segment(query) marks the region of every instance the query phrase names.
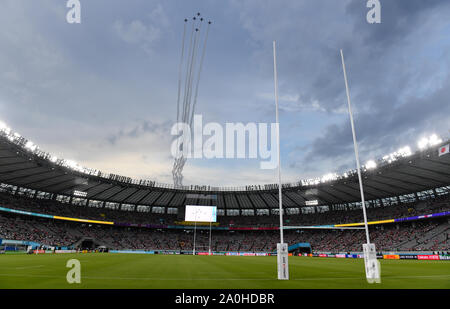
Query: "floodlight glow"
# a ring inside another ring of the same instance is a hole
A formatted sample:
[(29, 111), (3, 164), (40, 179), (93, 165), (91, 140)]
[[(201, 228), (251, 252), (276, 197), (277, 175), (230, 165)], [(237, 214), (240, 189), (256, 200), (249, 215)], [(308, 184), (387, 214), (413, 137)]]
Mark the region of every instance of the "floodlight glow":
[(332, 180), (336, 180), (338, 176), (336, 173), (330, 173), (325, 175), (321, 178), (322, 183), (323, 182), (332, 181)]
[[(19, 133), (12, 131), (4, 122), (0, 121), (0, 132), (3, 137), (26, 150), (33, 152), (36, 155), (60, 166), (66, 167), (78, 172), (90, 175), (95, 175), (99, 177), (106, 178), (116, 177), (117, 175), (104, 173), (98, 170), (84, 167), (74, 161), (70, 160), (59, 159), (52, 154), (41, 151), (38, 146), (22, 137)], [(381, 160), (375, 161), (370, 159), (363, 167), (367, 170), (377, 168), (378, 164), (384, 165), (389, 164), (405, 157), (411, 156), (413, 153), (409, 146), (405, 146), (390, 154), (383, 156)], [(286, 184), (289, 185), (297, 186), (300, 184), (303, 186), (312, 186), (331, 181), (347, 178), (356, 174), (356, 170), (351, 170), (339, 175), (335, 173), (329, 173), (321, 177), (306, 179), (300, 179), (297, 183)], [(442, 143), (444, 141), (436, 134), (432, 134), (428, 137), (424, 137), (419, 140), (417, 144), (419, 149), (422, 151), (428, 148)], [(160, 184), (153, 181), (145, 180), (130, 179), (125, 181), (135, 184), (142, 184), (165, 188), (168, 187), (172, 188), (172, 185), (164, 184)], [(235, 190), (249, 190), (246, 188), (240, 187)], [(207, 186), (197, 186), (199, 190), (208, 190), (201, 188)], [(227, 188), (218, 188), (220, 190)]]
[(375, 161), (371, 160), (369, 160), (365, 165), (366, 168), (369, 169), (373, 169), (377, 167), (377, 163), (376, 165)]
[(35, 151), (37, 147), (38, 146), (34, 145), (31, 141), (29, 141), (25, 144), (25, 148), (30, 149), (28, 150)]
[(438, 144), (442, 143), (442, 139), (437, 136), (436, 134), (432, 134), (429, 138), (423, 138), (419, 140), (418, 145), (419, 149), (423, 150), (428, 147), (437, 145)]
[(305, 201), (305, 205), (308, 206), (317, 206), (318, 204), (318, 200), (311, 200), (309, 201)]
[(406, 146), (404, 147), (400, 149), (399, 149), (397, 153), (401, 156), (404, 157), (412, 155), (412, 152), (409, 146)]
[(430, 136), (428, 141), (430, 146), (431, 146), (438, 145), (436, 144), (442, 143), (442, 139), (441, 139), (435, 134), (434, 134)]
[(66, 160), (65, 162), (67, 167), (68, 167), (72, 169), (77, 171), (84, 172), (84, 168), (79, 165), (79, 164), (74, 161), (70, 160)]
[(423, 138), (418, 141), (418, 145), (419, 149), (423, 149), (427, 147), (428, 143), (428, 139), (427, 138)]
[(87, 192), (82, 191), (74, 190), (73, 195), (76, 196), (81, 197), (85, 197), (87, 196)]

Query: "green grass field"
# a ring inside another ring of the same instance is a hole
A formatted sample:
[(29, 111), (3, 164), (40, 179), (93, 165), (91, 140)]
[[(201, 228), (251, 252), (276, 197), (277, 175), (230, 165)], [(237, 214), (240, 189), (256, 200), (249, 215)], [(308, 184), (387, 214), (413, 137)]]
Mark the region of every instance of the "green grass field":
[[(119, 254), (95, 254), (4, 255), (0, 255), (0, 289), (17, 288), (51, 288), (62, 289), (71, 288), (148, 289), (278, 289), (329, 288), (338, 289), (399, 288), (450, 289), (450, 261), (386, 260), (381, 260), (382, 284), (368, 284), (365, 279), (363, 259), (349, 259), (294, 257), (289, 257), (290, 281), (280, 281), (276, 279), (276, 257), (193, 256), (175, 255)], [(74, 258), (81, 262), (81, 284), (68, 284), (66, 280), (67, 271), (66, 262)]]

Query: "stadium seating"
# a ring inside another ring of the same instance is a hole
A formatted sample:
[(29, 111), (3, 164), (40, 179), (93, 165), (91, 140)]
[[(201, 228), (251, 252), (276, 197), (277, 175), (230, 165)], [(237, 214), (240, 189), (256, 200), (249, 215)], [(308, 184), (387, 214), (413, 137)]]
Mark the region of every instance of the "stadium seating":
[[(23, 216), (12, 214), (1, 214), (0, 219), (0, 238), (8, 239), (32, 241), (51, 246), (70, 246), (83, 237), (91, 238), (111, 249), (152, 250), (193, 250), (193, 230), (154, 229), (131, 227), (118, 227), (93, 224), (69, 222)], [(380, 226), (371, 227), (371, 240), (376, 243), (379, 250), (389, 251), (398, 250), (404, 251), (417, 250), (447, 251), (450, 247), (450, 225), (446, 219), (437, 219), (405, 223), (384, 225), (382, 230)], [(289, 243), (309, 242), (314, 251), (337, 252), (361, 251), (361, 244), (365, 242), (365, 236), (363, 230), (293, 230), (285, 232), (285, 241)], [(269, 252), (275, 250), (279, 237), (278, 231), (212, 231), (212, 250), (219, 251)], [(209, 230), (198, 230), (196, 237), (196, 251), (209, 251)]]
[[(52, 200), (40, 200), (19, 196), (13, 196), (4, 192), (0, 194), (0, 206), (15, 209), (39, 213), (69, 217), (138, 224), (174, 224), (178, 220), (176, 215), (131, 211), (115, 210), (104, 208), (98, 208), (83, 206), (78, 206), (67, 204)], [(384, 207), (376, 208), (370, 208), (367, 212), (368, 220), (371, 221), (388, 219), (435, 213), (450, 210), (450, 196), (446, 196), (415, 203), (407, 203)], [(284, 215), (285, 224), (290, 225), (316, 225), (339, 224), (359, 222), (363, 222), (362, 209), (356, 209), (354, 210), (347, 210), (329, 211), (321, 213), (294, 215)], [(229, 227), (270, 227), (279, 225), (279, 217), (275, 215), (264, 215), (262, 216), (219, 216), (219, 220), (220, 226)]]
[[(193, 249), (193, 230), (112, 226), (56, 220), (1, 212), (0, 217), (0, 238), (8, 239), (32, 241), (46, 245), (62, 247), (72, 245), (82, 238), (91, 238), (111, 249), (152, 250), (184, 250), (188, 251)], [(370, 226), (371, 241), (377, 244), (377, 249), (386, 251), (395, 250), (421, 250), (448, 251), (450, 246), (450, 225), (447, 217), (400, 223)], [(49, 200), (40, 200), (0, 193), (0, 206), (20, 210), (63, 216), (120, 222), (155, 224), (173, 224), (177, 219), (175, 215), (144, 213), (69, 205)], [(296, 229), (285, 231), (285, 241), (289, 243), (309, 242), (314, 251), (338, 252), (361, 251), (361, 244), (365, 242), (365, 236), (363, 230), (319, 230)], [(232, 230), (228, 231), (214, 230), (212, 236), (212, 251), (235, 251), (268, 252), (275, 250), (280, 235), (277, 230), (241, 231)], [(433, 213), (450, 210), (449, 197), (412, 204), (404, 204), (381, 208), (369, 209), (368, 220), (374, 220)], [(334, 211), (316, 214), (284, 216), (287, 224), (294, 225), (319, 225), (358, 222), (362, 222), (362, 210)], [(278, 216), (219, 216), (220, 227), (273, 227), (278, 225)], [(196, 237), (196, 251), (209, 251), (209, 231), (198, 229)]]

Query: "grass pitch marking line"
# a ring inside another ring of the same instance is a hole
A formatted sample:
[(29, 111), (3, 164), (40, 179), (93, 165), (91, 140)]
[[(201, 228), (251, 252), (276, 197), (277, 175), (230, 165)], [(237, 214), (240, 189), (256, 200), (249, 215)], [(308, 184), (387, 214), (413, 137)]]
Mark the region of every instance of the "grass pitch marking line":
[[(226, 280), (233, 281), (253, 281), (258, 280), (256, 281), (267, 280), (274, 280), (276, 279), (263, 278), (259, 279), (255, 278), (248, 279), (238, 278), (225, 278), (227, 279), (221, 278), (217, 279), (213, 278), (191, 278), (193, 279), (185, 278), (145, 278), (123, 277), (99, 277), (83, 276), (81, 277), (86, 279), (103, 280), (142, 280), (165, 281), (200, 281), (198, 280), (205, 281), (222, 281)], [(0, 274), (0, 276), (7, 277), (28, 277), (57, 278), (61, 278), (65, 276), (43, 275), (36, 275), (14, 274)]]
[[(443, 279), (450, 278), (450, 275), (426, 275), (424, 276), (381, 276), (381, 279), (400, 279), (419, 278), (436, 278)], [(289, 279), (292, 280), (300, 281), (321, 280), (337, 280), (354, 279), (358, 279), (363, 278), (362, 276), (360, 277), (339, 277), (331, 278), (333, 277), (323, 278), (301, 278)]]
[[(142, 280), (165, 281), (278, 281), (277, 279), (267, 278), (156, 278), (122, 277), (99, 277), (83, 276), (82, 278), (88, 279), (101, 280)], [(322, 277), (320, 278), (295, 278), (289, 280), (298, 281), (305, 281), (328, 280), (357, 280), (363, 278), (357, 277)], [(381, 277), (387, 279), (397, 279), (420, 278), (441, 278), (443, 279), (450, 278), (450, 275), (427, 275), (423, 276), (403, 276)], [(0, 274), (0, 276), (27, 277), (61, 278), (65, 276), (39, 275), (11, 274)]]
[(45, 265), (36, 265), (34, 266), (30, 266), (14, 267), (0, 267), (0, 269), (18, 269), (16, 270), (27, 269), (38, 268), (45, 267)]
[(35, 266), (27, 266), (19, 267), (15, 267), (15, 269), (27, 269), (38, 268), (45, 267), (45, 265), (37, 265)]

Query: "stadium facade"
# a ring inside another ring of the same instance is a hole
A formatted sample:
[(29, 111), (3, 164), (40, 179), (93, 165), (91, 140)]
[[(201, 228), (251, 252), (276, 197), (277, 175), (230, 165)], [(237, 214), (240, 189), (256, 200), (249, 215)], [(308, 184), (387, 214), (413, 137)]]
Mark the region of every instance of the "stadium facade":
[[(26, 147), (27, 141), (21, 137), (14, 140), (8, 139), (4, 133), (0, 138), (0, 179), (3, 187), (7, 186), (11, 188), (35, 197), (44, 196), (54, 199), (80, 203), (87, 205), (103, 203), (103, 206), (117, 208), (158, 207), (158, 211), (169, 213), (188, 204), (195, 204), (204, 196), (216, 195), (219, 215), (251, 213), (258, 214), (276, 213), (278, 206), (278, 189), (276, 184), (258, 185), (250, 185), (239, 187), (186, 186), (176, 189), (168, 184), (160, 184), (153, 181), (141, 180), (134, 180), (128, 177), (88, 170), (78, 171), (68, 166), (57, 164), (64, 161), (52, 162), (50, 155), (32, 151)], [(381, 159), (377, 168), (371, 170), (365, 169), (363, 173), (364, 189), (368, 202), (368, 206), (384, 206), (393, 203), (420, 199), (424, 195), (439, 195), (448, 192), (450, 184), (450, 155), (439, 156), (438, 149), (450, 141), (404, 157), (397, 157), (394, 161)], [(309, 184), (303, 181), (283, 185), (283, 206), (287, 213), (301, 213), (301, 209), (314, 212), (323, 210), (350, 209), (360, 201), (357, 175), (355, 171), (350, 171), (335, 179), (323, 182), (319, 181)], [(210, 203), (215, 199), (205, 198), (201, 203)]]

